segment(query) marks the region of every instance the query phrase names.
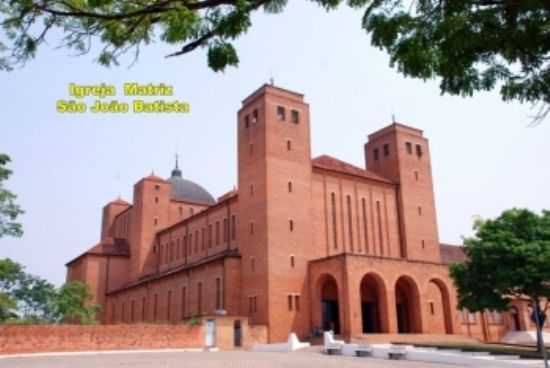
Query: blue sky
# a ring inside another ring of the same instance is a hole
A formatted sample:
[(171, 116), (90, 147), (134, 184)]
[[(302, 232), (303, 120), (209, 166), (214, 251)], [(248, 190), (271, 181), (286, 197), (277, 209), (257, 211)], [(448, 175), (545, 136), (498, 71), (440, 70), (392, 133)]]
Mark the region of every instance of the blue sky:
[[(440, 96), (437, 81), (426, 82), (405, 78), (389, 67), (388, 56), (371, 46), (369, 38), (361, 28), (361, 13), (344, 7), (329, 13), (309, 2), (293, 0), (281, 15), (255, 14), (251, 30), (236, 42), (241, 64), (221, 74), (208, 69), (203, 49), (180, 58), (164, 59), (174, 49), (159, 42), (143, 50), (139, 62), (129, 69), (127, 60), (118, 68), (106, 69), (93, 62), (94, 56), (72, 57), (64, 50), (54, 50), (55, 36), (50, 39), (50, 47), (41, 48), (37, 58), (22, 69), (0, 74), (0, 151), (11, 155), (14, 174), (6, 185), (19, 196), (18, 201), (27, 213), (21, 218), (26, 234), (20, 239), (6, 238), (0, 239), (0, 257), (10, 257), (25, 265), (28, 271), (58, 284), (65, 280), (65, 263), (98, 241), (102, 206), (119, 195), (130, 201), (133, 184), (154, 170), (157, 175), (169, 176), (177, 150), (184, 176), (201, 184), (217, 197), (236, 185), (236, 116), (241, 100), (273, 76), (276, 85), (303, 93), (311, 109), (312, 155), (328, 154), (363, 167), (363, 146), (369, 133), (390, 123), (392, 114), (400, 122), (420, 128), (430, 140), (440, 238), (442, 242), (459, 243), (463, 235), (471, 235), (472, 216), (492, 217), (509, 207), (550, 208), (550, 173), (548, 169), (550, 121), (528, 129), (530, 106), (502, 102), (497, 92), (479, 94), (472, 98)], [(175, 87), (175, 96), (190, 103), (192, 113), (181, 115), (60, 115), (55, 110), (56, 100), (66, 98), (69, 83), (89, 84), (110, 83), (120, 88), (124, 82), (169, 83)]]

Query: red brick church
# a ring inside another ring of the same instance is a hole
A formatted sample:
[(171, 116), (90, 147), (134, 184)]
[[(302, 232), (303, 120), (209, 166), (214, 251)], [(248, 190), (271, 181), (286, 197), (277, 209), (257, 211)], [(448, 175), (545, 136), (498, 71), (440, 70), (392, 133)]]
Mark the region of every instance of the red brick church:
[(135, 183), (132, 204), (119, 199), (104, 206), (100, 242), (68, 263), (68, 280), (81, 280), (89, 284), (101, 309), (99, 319), (103, 323), (177, 322), (196, 316), (228, 315), (246, 319), (250, 325), (265, 325), (271, 342), (285, 341), (291, 331), (306, 338), (316, 329), (332, 329), (348, 338), (375, 333), (461, 334), (485, 340), (498, 340), (506, 331), (532, 329), (526, 303), (518, 301), (509, 313), (466, 313), (456, 309), (456, 294), (448, 273), (448, 264), (464, 258), (461, 248), (442, 244), (439, 239), (428, 141), (421, 130), (396, 123), (370, 134), (364, 148), (366, 168), (359, 168), (327, 155), (311, 158), (309, 106), (301, 94), (265, 84), (245, 99), (237, 117), (238, 147), (238, 188), (215, 200), (203, 187), (184, 178), (177, 165), (168, 179), (150, 175)]

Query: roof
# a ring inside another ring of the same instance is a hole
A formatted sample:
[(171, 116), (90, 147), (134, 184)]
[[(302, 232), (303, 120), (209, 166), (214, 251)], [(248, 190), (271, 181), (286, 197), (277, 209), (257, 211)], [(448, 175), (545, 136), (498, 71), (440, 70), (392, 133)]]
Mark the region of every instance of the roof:
[(110, 238), (107, 240), (99, 243), (95, 245), (83, 253), (67, 263), (66, 265), (69, 265), (82, 257), (87, 255), (108, 256), (117, 256), (130, 257), (130, 248), (129, 244), (126, 239), (120, 238)]
[(365, 178), (383, 182), (388, 183), (393, 183), (392, 181), (367, 170), (358, 167), (337, 159), (328, 155), (323, 155), (313, 159), (312, 162), (313, 167), (322, 169), (341, 173)]
[(128, 206), (131, 204), (126, 201), (122, 199), (119, 196), (119, 198), (108, 203), (108, 205), (117, 205)]
[(183, 178), (181, 172), (176, 163), (176, 167), (172, 172), (171, 177), (166, 180), (171, 183), (171, 199), (179, 201), (186, 201), (201, 204), (212, 205), (216, 203), (215, 199), (208, 191), (198, 184)]
[(464, 251), (464, 247), (460, 245), (440, 244), (441, 262), (444, 264), (448, 264), (458, 262), (458, 263), (463, 262), (467, 259)]

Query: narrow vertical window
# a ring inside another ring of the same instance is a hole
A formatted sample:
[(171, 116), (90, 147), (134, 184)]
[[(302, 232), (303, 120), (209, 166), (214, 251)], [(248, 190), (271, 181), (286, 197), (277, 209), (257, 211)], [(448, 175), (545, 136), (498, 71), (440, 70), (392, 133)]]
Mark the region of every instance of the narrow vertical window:
[(249, 155), (252, 156), (254, 152), (254, 145), (251, 143), (250, 142), (249, 149)]
[(155, 294), (154, 297), (153, 315), (153, 321), (157, 321), (158, 313), (158, 294)]
[(386, 157), (389, 156), (390, 153), (389, 144), (384, 144), (383, 147), (384, 156)]
[(348, 221), (348, 230), (349, 234), (348, 234), (350, 242), (350, 248), (353, 253), (354, 247), (353, 231), (352, 222), (353, 224), (352, 215), (352, 211), (351, 196), (347, 195), (346, 199), (347, 203)]
[(379, 244), (380, 248), (380, 254), (383, 255), (384, 253), (383, 249), (384, 249), (383, 235), (383, 231), (381, 213), (380, 202), (376, 200), (376, 206), (378, 225)]
[(418, 211), (418, 215), (421, 216), (422, 214), (422, 207), (420, 206), (418, 206), (417, 211)]
[(250, 267), (252, 272), (255, 272), (255, 258), (253, 257), (251, 257), (250, 262)]
[(186, 316), (187, 295), (187, 291), (186, 287), (182, 287), (182, 291), (181, 308), (181, 319), (183, 320)]
[(419, 173), (418, 171), (414, 171), (414, 176), (416, 181), (420, 180), (419, 179)]
[(422, 249), (425, 249), (425, 240), (421, 240), (421, 243)]
[(362, 211), (363, 223), (364, 241), (365, 247), (365, 251), (367, 254), (369, 249), (368, 242), (368, 231), (367, 218), (366, 199), (362, 197)]
[(373, 156), (375, 161), (378, 161), (379, 159), (379, 152), (378, 148), (377, 148), (373, 150)]
[(160, 190), (160, 185), (156, 184), (155, 186), (155, 190), (158, 191)]
[(171, 312), (172, 296), (172, 292), (173, 291), (169, 290), (167, 296), (167, 321), (170, 321), (171, 319)]
[(258, 119), (258, 110), (256, 109), (254, 109), (252, 115), (252, 124), (253, 124), (257, 123)]
[(293, 192), (293, 185), (291, 181), (289, 181), (288, 184), (288, 192), (291, 193)]
[(199, 234), (199, 231), (197, 230), (195, 230), (195, 246), (194, 250), (196, 254), (198, 251)]
[(176, 242), (176, 259), (179, 259), (181, 255), (180, 243), (180, 239), (178, 238)]
[(254, 234), (254, 222), (251, 221), (249, 226), (250, 226), (249, 230), (251, 235)]
[(406, 142), (406, 150), (408, 154), (412, 154), (412, 143), (410, 142)]
[(189, 249), (188, 254), (192, 254), (193, 240), (193, 234), (191, 234), (193, 233), (189, 234), (189, 241), (188, 246), (189, 244)]
[(154, 220), (154, 225), (157, 226), (158, 224), (158, 218), (155, 217)]
[(236, 239), (236, 217), (234, 214), (231, 219), (232, 223), (232, 230), (231, 239), (234, 240)]
[(208, 227), (208, 248), (210, 248), (212, 247), (213, 239), (213, 233), (212, 224), (209, 224)]
[(218, 245), (219, 245), (220, 241), (220, 222), (218, 221), (216, 222), (215, 239), (215, 244)]
[(291, 140), (287, 140), (287, 151), (291, 151), (292, 149), (292, 144)]
[(144, 297), (142, 297), (142, 304), (141, 317), (141, 321), (145, 321), (146, 319), (146, 298)]
[(332, 222), (333, 238), (334, 248), (337, 249), (338, 248), (337, 229), (336, 207), (336, 199), (335, 194), (333, 191), (331, 194), (331, 204)]
[(155, 204), (158, 204), (159, 201), (158, 197), (155, 197), (154, 200)]
[(132, 324), (135, 320), (135, 300), (133, 300), (131, 301), (130, 314), (130, 321)]
[(430, 307), (430, 311), (431, 315), (435, 315), (435, 309), (434, 302), (432, 301), (429, 302)]
[(228, 236), (228, 220), (229, 219), (225, 218), (223, 220), (223, 241), (224, 243), (227, 242)]
[(257, 311), (257, 296), (254, 296), (253, 299), (253, 310), (255, 314)]
[(221, 309), (221, 280), (220, 278), (216, 278), (216, 309), (219, 310)]
[(294, 255), (291, 255), (290, 258), (290, 264), (293, 269), (295, 266), (295, 259)]
[(291, 218), (291, 220), (289, 220), (289, 228), (291, 232), (294, 231), (294, 222)]
[(202, 314), (202, 284), (200, 281), (197, 285), (197, 311), (199, 315)]
[(293, 310), (293, 296), (291, 295), (289, 295), (287, 296), (288, 300), (288, 310), (291, 311)]
[(416, 154), (418, 158), (422, 157), (423, 152), (422, 151), (422, 146), (417, 144), (416, 147)]
[(291, 119), (292, 123), (297, 124), (298, 124), (300, 120), (300, 116), (299, 111), (295, 110), (292, 110), (291, 113)]
[(201, 250), (203, 250), (204, 252), (206, 241), (205, 230), (204, 226), (201, 230)]
[(254, 196), (254, 185), (252, 184), (250, 184), (250, 196)]
[(277, 106), (277, 119), (280, 121), (284, 121), (285, 119), (285, 108), (282, 106)]

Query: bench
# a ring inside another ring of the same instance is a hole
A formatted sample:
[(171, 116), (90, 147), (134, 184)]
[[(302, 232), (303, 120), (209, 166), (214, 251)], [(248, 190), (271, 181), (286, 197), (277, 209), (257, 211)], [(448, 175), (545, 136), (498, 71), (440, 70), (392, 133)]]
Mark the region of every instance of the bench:
[(371, 347), (367, 345), (362, 345), (364, 346), (359, 346), (355, 349), (355, 353), (357, 357), (360, 357), (371, 356), (373, 351), (372, 347)]
[(388, 351), (388, 358), (392, 360), (400, 360), (405, 358), (406, 356), (406, 351), (405, 347), (397, 346), (393, 346), (390, 349), (389, 353)]
[(325, 348), (325, 351), (327, 355), (336, 355), (341, 353), (342, 347), (340, 346), (330, 346)]

